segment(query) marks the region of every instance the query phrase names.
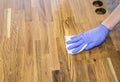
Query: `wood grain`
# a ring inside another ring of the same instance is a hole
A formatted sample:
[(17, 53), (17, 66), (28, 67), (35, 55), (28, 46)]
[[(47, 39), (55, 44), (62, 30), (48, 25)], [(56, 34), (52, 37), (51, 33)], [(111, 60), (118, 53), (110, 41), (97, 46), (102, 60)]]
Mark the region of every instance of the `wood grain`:
[(66, 50), (65, 45), (65, 40), (64, 36), (69, 35), (75, 35), (89, 30), (99, 25), (109, 14), (109, 13), (103, 0), (101, 0), (104, 4), (100, 7), (105, 9), (107, 13), (99, 15), (95, 11), (98, 7), (93, 6), (93, 2), (96, 0), (0, 0), (0, 57), (0, 82), (120, 82), (120, 42), (118, 38), (117, 40), (117, 35), (115, 30), (111, 32), (104, 43), (100, 46), (93, 49), (89, 51), (84, 51), (78, 54), (74, 55), (69, 55)]

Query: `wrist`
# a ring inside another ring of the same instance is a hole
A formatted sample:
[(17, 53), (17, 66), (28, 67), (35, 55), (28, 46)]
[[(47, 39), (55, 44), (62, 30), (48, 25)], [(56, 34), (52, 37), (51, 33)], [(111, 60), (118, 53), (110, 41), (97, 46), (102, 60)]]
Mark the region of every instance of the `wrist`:
[(100, 25), (109, 31), (113, 30), (109, 27), (111, 26), (105, 25), (104, 23), (100, 23), (102, 24)]
[(107, 29), (112, 30), (113, 29), (112, 25), (111, 27), (109, 23), (107, 23), (104, 22), (100, 24), (104, 25)]
[(98, 27), (104, 31), (106, 33), (108, 33), (112, 30), (108, 29), (110, 28), (103, 24), (100, 24)]

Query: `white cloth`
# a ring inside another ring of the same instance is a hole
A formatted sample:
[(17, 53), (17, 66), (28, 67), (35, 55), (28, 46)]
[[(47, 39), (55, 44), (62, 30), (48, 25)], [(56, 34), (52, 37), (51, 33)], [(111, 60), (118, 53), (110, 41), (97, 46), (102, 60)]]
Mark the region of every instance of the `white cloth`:
[[(70, 45), (66, 44), (66, 47), (68, 54), (73, 54), (72, 51), (75, 49), (69, 50), (67, 49), (68, 47), (74, 44), (75, 43), (71, 44), (68, 44)], [(72, 39), (70, 38), (74, 36), (65, 36), (65, 43), (70, 40)], [(82, 47), (81, 51), (80, 49), (77, 53), (75, 53), (76, 54), (82, 52), (87, 46), (87, 44), (86, 44)]]

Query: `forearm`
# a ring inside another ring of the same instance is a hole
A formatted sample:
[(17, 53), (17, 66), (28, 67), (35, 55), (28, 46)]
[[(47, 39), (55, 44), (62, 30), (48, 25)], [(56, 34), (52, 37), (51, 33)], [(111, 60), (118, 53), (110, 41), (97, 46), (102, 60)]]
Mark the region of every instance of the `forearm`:
[(116, 24), (120, 22), (120, 3), (118, 6), (111, 14), (107, 19), (102, 22), (102, 24), (109, 28), (111, 31), (115, 26)]

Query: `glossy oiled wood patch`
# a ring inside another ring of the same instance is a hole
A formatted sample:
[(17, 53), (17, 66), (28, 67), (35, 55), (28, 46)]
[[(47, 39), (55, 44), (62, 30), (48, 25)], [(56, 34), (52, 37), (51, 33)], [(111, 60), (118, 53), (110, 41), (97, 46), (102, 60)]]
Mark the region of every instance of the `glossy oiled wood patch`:
[[(100, 46), (93, 49), (89, 51), (84, 51), (80, 53), (75, 55), (71, 55), (67, 53), (65, 46), (65, 40), (64, 36), (75, 35), (89, 30), (98, 26), (109, 14), (107, 10), (106, 6), (103, 1), (99, 2), (98, 0), (0, 0), (0, 82), (119, 82), (120, 80), (120, 41), (118, 40), (116, 32), (112, 31), (104, 43)], [(98, 1), (96, 4), (94, 1)]]

